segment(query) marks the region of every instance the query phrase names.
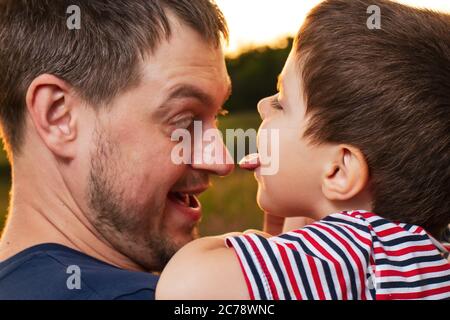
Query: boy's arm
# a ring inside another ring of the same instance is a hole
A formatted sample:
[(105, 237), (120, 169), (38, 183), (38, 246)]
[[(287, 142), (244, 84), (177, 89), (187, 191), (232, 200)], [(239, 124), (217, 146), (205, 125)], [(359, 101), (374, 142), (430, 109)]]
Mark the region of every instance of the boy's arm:
[(182, 248), (170, 261), (164, 270), (158, 283), (156, 293), (156, 299), (165, 300), (184, 300), (188, 299), (197, 300), (203, 299), (214, 300), (218, 299), (229, 300), (249, 300), (249, 295), (243, 273), (241, 269), (239, 261), (233, 249), (225, 247), (225, 237), (231, 234), (220, 237), (214, 237), (202, 238), (194, 241)]

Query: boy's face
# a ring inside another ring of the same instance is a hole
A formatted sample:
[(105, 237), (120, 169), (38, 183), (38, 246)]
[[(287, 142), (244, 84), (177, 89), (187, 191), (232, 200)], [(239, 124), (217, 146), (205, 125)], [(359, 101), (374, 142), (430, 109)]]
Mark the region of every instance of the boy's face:
[[(257, 199), (260, 206), (265, 212), (281, 216), (309, 216), (315, 211), (322, 198), (321, 179), (326, 161), (329, 156), (329, 146), (325, 144), (319, 146), (310, 144), (303, 134), (308, 124), (300, 74), (297, 67), (296, 54), (292, 51), (279, 78), (279, 94), (263, 99), (258, 105), (258, 110), (263, 121), (260, 128), (270, 130), (275, 129), (279, 130), (279, 171), (274, 175), (261, 175), (260, 167), (254, 172), (259, 185)], [(271, 151), (269, 146), (268, 155)]]

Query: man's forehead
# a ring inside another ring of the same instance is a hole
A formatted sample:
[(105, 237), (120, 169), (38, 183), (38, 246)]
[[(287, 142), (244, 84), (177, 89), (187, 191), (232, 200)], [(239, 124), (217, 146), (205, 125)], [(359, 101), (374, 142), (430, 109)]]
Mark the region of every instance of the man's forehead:
[(188, 77), (207, 78), (217, 81), (225, 81), (228, 75), (223, 50), (220, 48), (213, 48), (204, 43), (196, 45), (172, 46), (168, 43), (162, 45), (161, 50), (157, 50), (153, 55), (149, 56), (142, 62), (143, 68), (143, 76), (150, 79), (165, 78), (165, 82), (182, 77)]
[(221, 45), (217, 45), (206, 39), (194, 29), (176, 20), (171, 22), (172, 31), (170, 37), (162, 40), (154, 51), (148, 58), (164, 67), (184, 67), (207, 68), (213, 68), (220, 69), (225, 60), (223, 49)]

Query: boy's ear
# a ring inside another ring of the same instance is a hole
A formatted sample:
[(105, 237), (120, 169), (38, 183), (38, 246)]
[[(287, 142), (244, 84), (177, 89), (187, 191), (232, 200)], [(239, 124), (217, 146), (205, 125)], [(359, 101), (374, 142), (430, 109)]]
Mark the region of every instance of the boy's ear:
[(44, 74), (34, 79), (28, 89), (26, 97), (26, 103), (28, 112), (37, 132), (45, 144), (55, 155), (65, 159), (74, 157), (75, 147), (74, 142), (77, 136), (76, 117), (76, 113), (74, 109), (75, 102), (69, 86), (66, 82), (52, 75)]
[(327, 166), (325, 172), (322, 182), (322, 191), (326, 198), (331, 201), (345, 201), (353, 198), (365, 189), (369, 181), (369, 169), (365, 157), (359, 149), (348, 145), (339, 145), (335, 150), (333, 158)]

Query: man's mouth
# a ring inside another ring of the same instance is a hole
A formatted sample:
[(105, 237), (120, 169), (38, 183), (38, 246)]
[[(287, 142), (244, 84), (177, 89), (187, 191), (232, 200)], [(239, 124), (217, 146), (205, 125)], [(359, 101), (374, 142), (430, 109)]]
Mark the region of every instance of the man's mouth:
[(200, 202), (196, 196), (197, 195), (180, 192), (170, 192), (169, 194), (169, 198), (174, 202), (184, 206), (187, 207), (195, 209), (200, 207)]
[(201, 219), (202, 213), (201, 203), (198, 199), (198, 195), (205, 191), (208, 187), (203, 187), (187, 190), (183, 190), (171, 191), (168, 195), (168, 199), (177, 210), (177, 211), (182, 212), (188, 216), (191, 220), (197, 221)]

